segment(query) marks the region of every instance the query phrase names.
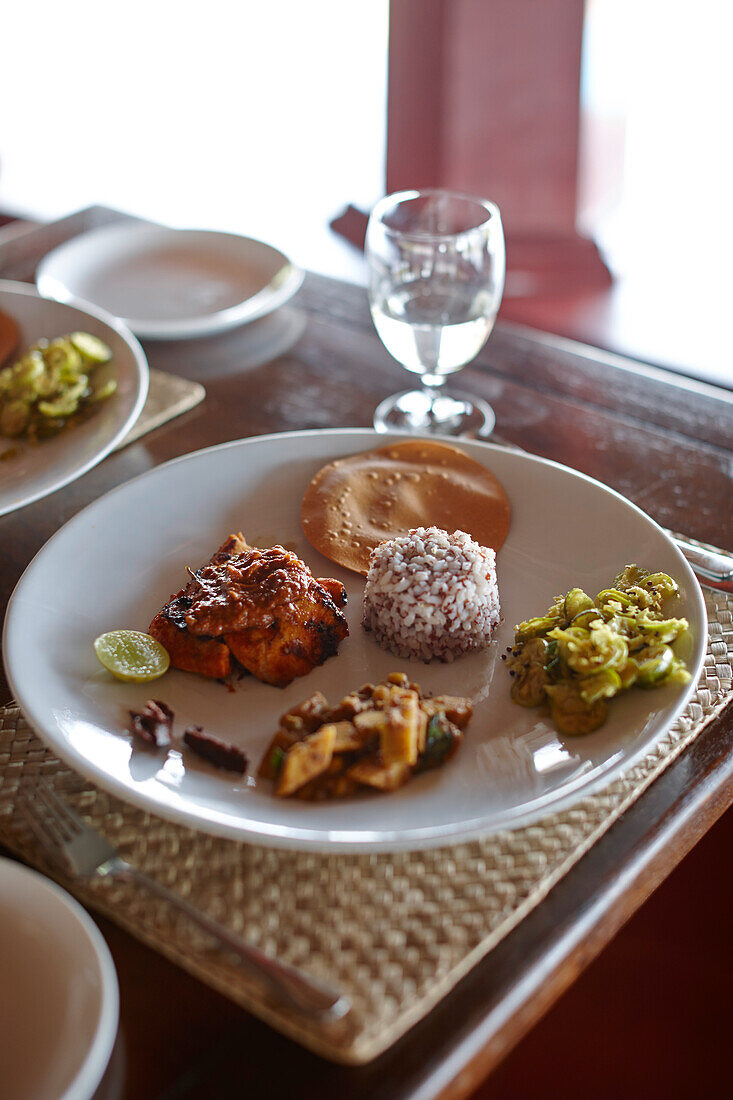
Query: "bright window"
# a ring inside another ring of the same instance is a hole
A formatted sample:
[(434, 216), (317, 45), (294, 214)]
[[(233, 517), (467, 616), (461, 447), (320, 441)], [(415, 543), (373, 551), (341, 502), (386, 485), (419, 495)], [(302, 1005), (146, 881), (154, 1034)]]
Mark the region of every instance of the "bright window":
[(262, 237), (310, 268), (348, 277), (356, 261), (350, 248), (327, 229), (328, 221), (350, 201), (367, 208), (383, 193), (385, 145), (388, 0), (274, 0), (264, 4), (233, 0), (129, 0), (117, 6), (87, 0), (15, 3), (3, 11), (3, 61), (0, 67), (0, 208), (48, 219), (97, 202), (176, 226), (224, 229)]

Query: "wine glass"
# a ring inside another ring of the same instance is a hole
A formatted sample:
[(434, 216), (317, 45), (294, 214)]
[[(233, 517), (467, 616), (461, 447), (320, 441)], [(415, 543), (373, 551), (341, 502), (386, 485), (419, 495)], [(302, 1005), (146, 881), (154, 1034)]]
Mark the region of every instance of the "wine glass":
[(493, 328), (503, 292), (505, 268), (505, 247), (499, 207), (488, 201), (443, 190), (412, 190), (389, 195), (376, 204), (369, 220), (366, 238), (366, 254), (370, 272), (369, 295), (372, 316), (380, 339), (393, 357), (408, 370), (421, 376), (422, 388), (401, 393), (385, 399), (375, 411), (374, 426), (379, 431), (398, 429), (424, 433), (489, 436), (496, 420), (491, 407), (482, 400), (444, 387), (447, 376), (457, 372), (477, 355)]

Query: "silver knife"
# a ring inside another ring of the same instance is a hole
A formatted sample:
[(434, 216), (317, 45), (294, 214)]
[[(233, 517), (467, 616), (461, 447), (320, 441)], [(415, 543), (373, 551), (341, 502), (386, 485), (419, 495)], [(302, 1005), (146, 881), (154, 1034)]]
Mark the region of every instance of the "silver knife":
[(664, 528), (665, 532), (673, 539), (700, 580), (709, 587), (726, 592), (733, 592), (733, 555), (704, 544), (692, 541), (679, 533)]

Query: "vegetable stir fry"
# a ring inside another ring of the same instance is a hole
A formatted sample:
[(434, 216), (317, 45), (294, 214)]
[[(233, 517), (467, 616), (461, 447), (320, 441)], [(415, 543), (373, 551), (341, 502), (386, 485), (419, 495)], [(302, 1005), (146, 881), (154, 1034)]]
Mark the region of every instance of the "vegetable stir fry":
[(381, 684), (367, 684), (345, 696), (335, 707), (330, 707), (323, 695), (318, 691), (282, 716), (280, 726), (263, 757), (258, 775), (275, 782), (274, 795), (316, 801), (348, 796), (367, 789), (390, 793), (405, 785), (415, 773), (443, 765), (457, 749), (472, 715), (472, 704), (468, 698), (449, 696), (427, 697), (404, 673), (392, 673)]
[(505, 661), (512, 677), (511, 698), (520, 705), (533, 708), (546, 702), (557, 730), (568, 735), (583, 735), (601, 726), (607, 717), (609, 700), (629, 687), (653, 688), (669, 683), (686, 683), (691, 678), (682, 660), (676, 657), (670, 645), (689, 628), (686, 619), (663, 618), (662, 603), (679, 592), (676, 582), (666, 573), (653, 573), (632, 564), (616, 577), (613, 587), (600, 591), (594, 599), (577, 587), (556, 598), (545, 615), (527, 620), (515, 627), (515, 642)]
[(94, 404), (111, 396), (118, 389), (115, 379), (97, 380), (94, 376), (95, 368), (111, 359), (111, 349), (102, 341), (89, 333), (77, 332), (51, 340), (42, 340), (31, 346), (21, 359), (0, 371), (0, 436), (15, 438), (24, 436), (32, 442), (55, 435)]

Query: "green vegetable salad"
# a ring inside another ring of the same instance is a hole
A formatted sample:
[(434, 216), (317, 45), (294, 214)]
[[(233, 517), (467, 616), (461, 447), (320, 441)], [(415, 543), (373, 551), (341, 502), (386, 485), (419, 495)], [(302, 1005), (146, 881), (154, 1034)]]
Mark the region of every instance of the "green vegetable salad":
[(512, 677), (511, 698), (527, 708), (547, 704), (556, 727), (562, 734), (584, 735), (604, 724), (610, 699), (633, 686), (651, 688), (670, 683), (685, 683), (691, 678), (682, 660), (676, 657), (670, 645), (689, 628), (686, 619), (663, 618), (662, 603), (679, 592), (676, 582), (666, 573), (652, 573), (635, 565), (628, 565), (615, 579), (613, 587), (602, 591), (593, 599), (579, 588), (573, 588), (563, 597), (557, 597), (545, 615), (522, 622), (515, 629), (515, 642), (505, 661)]
[(103, 341), (87, 333), (78, 332), (70, 335), (34, 344), (16, 363), (0, 370), (0, 436), (14, 438), (23, 436), (32, 441), (53, 436), (84, 413), (90, 406), (112, 395), (118, 386), (114, 379), (98, 380), (94, 373), (97, 367), (111, 359), (111, 350)]

